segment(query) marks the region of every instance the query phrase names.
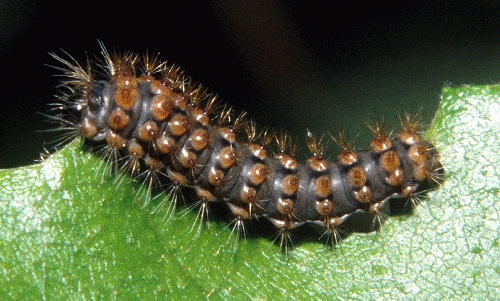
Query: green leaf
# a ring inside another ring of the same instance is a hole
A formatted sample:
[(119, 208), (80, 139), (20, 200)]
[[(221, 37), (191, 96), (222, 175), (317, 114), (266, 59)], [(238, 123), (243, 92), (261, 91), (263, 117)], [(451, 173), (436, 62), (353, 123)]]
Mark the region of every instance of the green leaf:
[(237, 253), (232, 250), (230, 229), (222, 222), (213, 221), (198, 237), (190, 231), (197, 214), (192, 211), (165, 222), (163, 214), (150, 214), (154, 204), (141, 208), (144, 197), (137, 183), (125, 177), (121, 182), (103, 174), (100, 159), (81, 150), (79, 141), (75, 141), (38, 165), (0, 171), (0, 300), (95, 300), (234, 299), (279, 299), (302, 300), (312, 299), (399, 300), (456, 300), (475, 299), (490, 300), (500, 298), (499, 230), (500, 226), (499, 188), (500, 184), (500, 86), (444, 88), (442, 102), (428, 133), (439, 150), (446, 173), (446, 181), (418, 206), (413, 214), (391, 217), (378, 233), (350, 235), (333, 251), (316, 241), (300, 243), (287, 257), (280, 253), (278, 246), (265, 236), (240, 241)]

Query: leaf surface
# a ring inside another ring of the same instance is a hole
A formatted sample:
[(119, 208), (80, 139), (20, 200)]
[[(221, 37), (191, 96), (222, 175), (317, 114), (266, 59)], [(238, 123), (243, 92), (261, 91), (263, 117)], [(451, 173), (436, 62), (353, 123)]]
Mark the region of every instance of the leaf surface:
[(298, 300), (319, 299), (342, 300), (455, 300), (476, 299), (491, 300), (500, 298), (499, 202), (500, 172), (500, 85), (444, 88), (440, 107), (427, 134), (439, 149), (446, 172), (446, 181), (417, 207), (413, 214), (392, 216), (377, 233), (349, 235), (335, 251), (315, 241), (301, 243), (286, 257), (268, 237), (256, 237), (240, 241), (237, 252), (232, 252), (231, 231), (223, 222), (213, 221), (198, 237), (191, 231), (197, 212), (190, 211), (166, 222), (162, 213), (150, 214), (163, 195), (142, 209), (144, 196), (138, 184), (125, 177), (120, 182), (102, 173), (102, 161), (90, 153), (82, 151), (80, 142), (76, 140), (38, 165), (0, 171), (0, 300), (58, 300), (207, 299), (260, 300), (277, 299)]

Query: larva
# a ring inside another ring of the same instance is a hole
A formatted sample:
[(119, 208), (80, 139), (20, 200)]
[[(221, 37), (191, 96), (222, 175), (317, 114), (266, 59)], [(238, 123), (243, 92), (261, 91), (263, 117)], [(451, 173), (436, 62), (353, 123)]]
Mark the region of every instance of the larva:
[(308, 147), (311, 153), (305, 163), (298, 162), (294, 145), (288, 135), (275, 133), (271, 130), (257, 130), (254, 122), (247, 119), (244, 114), (235, 115), (231, 109), (221, 105), (214, 94), (209, 93), (205, 87), (195, 83), (178, 67), (160, 60), (158, 55), (146, 54), (142, 56), (131, 52), (110, 52), (101, 44), (102, 58), (97, 64), (89, 61), (83, 66), (68, 55), (68, 59), (52, 54), (62, 65), (64, 79), (57, 107), (61, 113), (52, 119), (61, 123), (69, 136), (80, 135), (90, 142), (98, 144), (116, 170), (129, 172), (134, 175), (145, 174), (151, 187), (162, 175), (169, 179), (168, 192), (174, 201), (178, 198), (173, 194), (186, 190), (193, 192), (193, 202), (199, 205), (199, 219), (206, 219), (211, 202), (224, 203), (232, 213), (234, 232), (243, 233), (247, 220), (266, 219), (277, 228), (279, 243), (286, 248), (291, 230), (305, 224), (321, 227), (328, 240), (336, 241), (337, 229), (356, 212), (365, 212), (380, 222), (383, 208), (389, 198), (413, 198), (420, 183), (439, 179), (441, 168), (438, 153), (434, 146), (419, 135), (419, 123), (408, 114), (403, 114), (401, 131), (394, 135), (386, 134), (381, 123), (373, 123), (371, 127), (374, 137), (367, 149), (356, 151), (341, 134), (335, 140), (342, 150), (335, 161), (329, 160), (325, 152), (322, 139), (308, 136)]

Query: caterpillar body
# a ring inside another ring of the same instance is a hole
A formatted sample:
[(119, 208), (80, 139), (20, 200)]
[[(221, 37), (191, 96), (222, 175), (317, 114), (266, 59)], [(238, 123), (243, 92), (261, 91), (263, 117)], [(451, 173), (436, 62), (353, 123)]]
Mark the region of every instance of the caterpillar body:
[(52, 54), (64, 67), (55, 67), (63, 72), (64, 80), (56, 107), (60, 113), (53, 117), (70, 136), (79, 135), (102, 147), (102, 151), (119, 172), (126, 171), (136, 176), (145, 175), (149, 186), (154, 186), (159, 178), (165, 177), (169, 184), (164, 186), (171, 198), (172, 206), (176, 206), (177, 194), (186, 189), (193, 192), (194, 203), (199, 205), (199, 219), (206, 219), (211, 203), (218, 202), (225, 204), (231, 213), (235, 232), (243, 234), (246, 221), (262, 218), (269, 220), (278, 230), (279, 243), (285, 248), (290, 238), (289, 231), (304, 224), (320, 227), (329, 240), (336, 241), (338, 228), (356, 212), (364, 212), (381, 222), (383, 208), (389, 198), (414, 198), (420, 183), (438, 179), (441, 168), (438, 152), (433, 145), (420, 136), (419, 122), (408, 114), (402, 115), (402, 129), (395, 135), (386, 134), (382, 123), (374, 123), (370, 126), (375, 136), (367, 149), (355, 151), (343, 134), (334, 139), (341, 148), (336, 160), (330, 160), (325, 152), (323, 139), (308, 137), (309, 158), (304, 162), (297, 162), (294, 143), (288, 134), (278, 134), (270, 130), (257, 130), (254, 122), (247, 119), (244, 114), (235, 115), (227, 106), (222, 106), (215, 95), (199, 84), (195, 84), (179, 67), (160, 60), (158, 55), (146, 54), (142, 56), (131, 52), (109, 52), (101, 43), (102, 57), (97, 64), (89, 61), (83, 66), (68, 55), (68, 59)]

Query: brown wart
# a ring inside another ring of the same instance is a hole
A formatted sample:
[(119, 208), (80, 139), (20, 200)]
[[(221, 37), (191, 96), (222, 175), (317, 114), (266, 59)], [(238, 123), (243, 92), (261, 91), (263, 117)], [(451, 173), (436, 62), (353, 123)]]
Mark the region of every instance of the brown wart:
[(373, 122), (368, 124), (369, 129), (371, 130), (375, 137), (374, 138), (371, 142), (370, 144), (370, 148), (376, 153), (380, 153), (390, 149), (392, 147), (392, 143), (388, 136), (386, 135), (385, 130), (385, 122), (381, 121), (375, 121)]
[(408, 152), (408, 156), (412, 162), (416, 163), (417, 164), (424, 164), (427, 159), (427, 150), (425, 146), (419, 143), (414, 145), (413, 145), (409, 148)]
[(390, 150), (383, 153), (382, 154), (379, 159), (379, 165), (382, 169), (384, 171), (388, 173), (392, 173), (398, 169), (400, 165), (400, 161), (398, 155), (395, 151)]
[(156, 148), (160, 153), (165, 154), (173, 152), (176, 148), (176, 143), (174, 139), (171, 136), (164, 132), (155, 140), (155, 144), (154, 144)]
[(191, 147), (196, 151), (201, 151), (205, 149), (208, 144), (210, 139), (210, 135), (208, 131), (206, 129), (200, 128), (196, 128), (190, 135), (189, 139)]
[(155, 121), (148, 121), (146, 122), (140, 126), (139, 130), (139, 134), (138, 138), (141, 140), (145, 142), (150, 142), (155, 140), (159, 135), (159, 128)]
[(385, 182), (389, 185), (394, 186), (399, 186), (403, 184), (404, 180), (404, 174), (402, 170), (403, 169), (397, 169), (391, 173), (385, 178)]
[(282, 193), (288, 196), (292, 196), (295, 195), (298, 190), (299, 186), (299, 177), (295, 174), (289, 174), (284, 177), (281, 182)]
[(222, 127), (218, 129), (220, 135), (229, 143), (235, 143), (236, 141), (236, 137), (235, 133), (233, 129), (229, 127)]
[(194, 122), (192, 123), (197, 123), (203, 126), (208, 126), (210, 121), (210, 119), (206, 110), (196, 107), (191, 110), (190, 115), (192, 119)]
[(250, 143), (248, 146), (247, 146), (250, 151), (254, 157), (258, 158), (260, 160), (265, 160), (267, 157), (267, 152), (263, 145)]
[(330, 215), (333, 210), (333, 204), (330, 200), (326, 199), (323, 199), (323, 200), (315, 202), (315, 209), (318, 214), (322, 216), (327, 217)]
[(150, 109), (153, 117), (156, 121), (164, 121), (169, 116), (171, 111), (173, 107), (173, 102), (165, 95), (157, 95), (153, 97)]
[(144, 157), (144, 150), (140, 144), (136, 141), (134, 140), (132, 140), (127, 143), (127, 151), (130, 156), (138, 157), (140, 158)]
[(195, 168), (198, 157), (194, 152), (189, 151), (184, 148), (179, 154), (177, 157), (180, 163), (184, 168), (191, 169)]
[(249, 181), (254, 185), (260, 185), (266, 180), (268, 173), (267, 167), (263, 164), (261, 163), (257, 163), (252, 166), (252, 167), (249, 172)]
[(110, 130), (107, 134), (106, 137), (106, 141), (109, 147), (113, 148), (114, 149), (120, 149), (126, 146), (126, 140), (120, 135)]
[(233, 147), (228, 146), (221, 149), (219, 154), (218, 157), (218, 161), (220, 165), (221, 168), (226, 169), (227, 169), (233, 166), (236, 161), (237, 157), (237, 154)]
[(329, 196), (331, 192), (331, 182), (330, 178), (326, 175), (324, 175), (319, 177), (314, 180), (314, 191), (315, 197), (321, 199), (321, 198), (325, 198)]
[(95, 137), (98, 133), (98, 131), (97, 127), (93, 125), (94, 124), (87, 119), (84, 119), (84, 120), (80, 122), (79, 128), (79, 132), (86, 138), (91, 139)]
[(354, 196), (356, 199), (358, 201), (362, 203), (367, 203), (371, 201), (372, 199), (372, 194), (371, 190), (369, 186), (363, 186), (361, 189), (357, 190), (354, 191)]
[(173, 115), (169, 121), (168, 120), (167, 127), (168, 129), (170, 134), (174, 136), (181, 136), (187, 131), (188, 127), (188, 122), (186, 116), (183, 114), (178, 113), (178, 114)]
[(284, 168), (290, 170), (296, 170), (298, 165), (297, 160), (293, 157), (289, 155), (282, 153), (280, 153), (276, 155), (275, 158), (279, 160), (280, 165)]
[(352, 142), (350, 142), (347, 136), (344, 132), (339, 132), (337, 136), (332, 138), (336, 144), (340, 147), (341, 151), (338, 156), (337, 158), (340, 164), (344, 166), (350, 166), (354, 164), (358, 161), (358, 157), (356, 153), (356, 152), (353, 151)]
[(352, 165), (357, 162), (357, 154), (349, 149), (346, 149), (342, 150), (338, 157), (339, 163), (345, 166), (349, 166)]
[(164, 168), (165, 166), (161, 161), (155, 158), (154, 158), (148, 154), (147, 154), (144, 159), (144, 162), (148, 169), (152, 171), (158, 171)]
[(353, 188), (358, 189), (362, 187), (366, 182), (367, 177), (365, 172), (363, 168), (360, 166), (355, 166), (349, 170), (347, 177), (349, 182)]
[(116, 104), (120, 107), (125, 110), (129, 110), (133, 108), (138, 97), (138, 84), (135, 77), (131, 75), (119, 73), (112, 78), (116, 84), (116, 91), (115, 96)]
[(118, 107), (111, 112), (108, 123), (109, 123), (110, 128), (116, 131), (122, 130), (123, 129), (129, 124), (130, 120), (130, 118), (128, 114), (122, 109)]

